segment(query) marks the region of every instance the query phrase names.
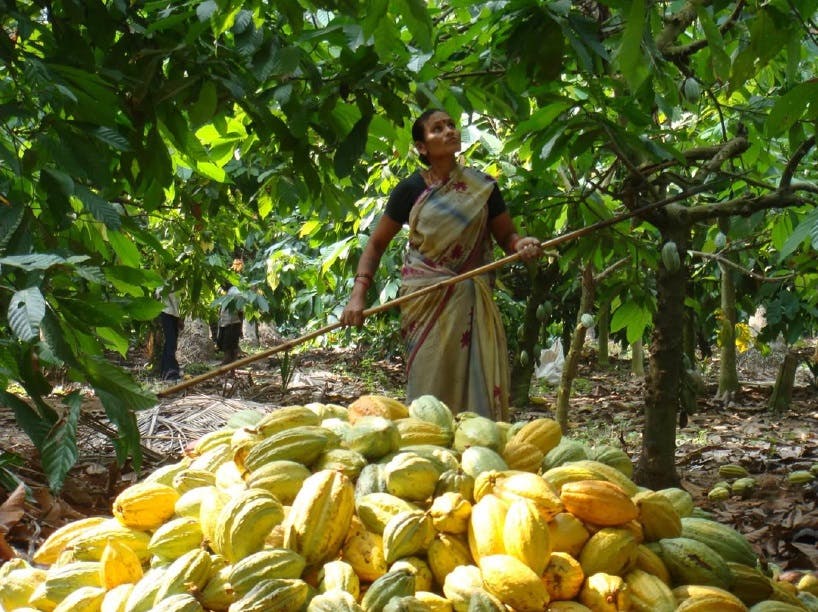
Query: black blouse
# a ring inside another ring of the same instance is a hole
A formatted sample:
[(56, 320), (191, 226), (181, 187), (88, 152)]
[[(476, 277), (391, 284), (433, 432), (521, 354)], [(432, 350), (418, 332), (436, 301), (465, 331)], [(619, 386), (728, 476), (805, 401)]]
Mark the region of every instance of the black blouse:
[[(408, 222), (409, 215), (412, 207), (418, 198), (427, 186), (423, 177), (418, 171), (406, 178), (401, 180), (390, 195), (386, 206), (385, 213), (388, 217), (402, 225)], [(489, 220), (507, 210), (506, 204), (496, 182), (488, 200)]]

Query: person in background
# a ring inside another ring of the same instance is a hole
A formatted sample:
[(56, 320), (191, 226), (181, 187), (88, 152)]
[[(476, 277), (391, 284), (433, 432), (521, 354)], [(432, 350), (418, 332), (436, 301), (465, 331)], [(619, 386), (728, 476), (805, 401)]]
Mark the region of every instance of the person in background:
[[(238, 359), (239, 351), (239, 342), (242, 334), (243, 312), (236, 307), (235, 302), (227, 302), (221, 308), (219, 318), (219, 327), (217, 343), (218, 348), (223, 352), (222, 364), (228, 364)], [(222, 287), (227, 296), (238, 295), (240, 292), (233, 284), (225, 283)]]
[[(412, 136), (421, 161), (426, 167), (399, 182), (389, 198), (385, 210), (360, 257), (350, 297), (341, 316), (341, 324), (362, 326), (367, 294), (383, 254), (391, 241), (406, 222), (409, 226), (409, 238), (402, 269), (401, 294), (407, 294), (484, 265), (492, 261), (493, 239), (507, 254), (520, 253), (523, 260), (532, 260), (543, 254), (538, 239), (518, 235), (496, 181), (481, 171), (460, 165), (456, 159), (461, 147), (460, 131), (453, 120), (444, 110), (432, 109), (421, 114), (412, 127)], [(434, 395), (456, 412), (469, 410), (496, 420), (506, 420), (508, 415), (509, 376), (506, 338), (499, 312), (493, 298), (494, 275), (482, 274), (407, 302), (401, 306), (401, 333), (405, 342), (407, 377), (407, 402), (424, 394)]]
[(184, 320), (180, 317), (178, 296), (171, 290), (163, 297), (164, 308), (160, 315), (160, 320), (164, 341), (160, 362), (160, 376), (162, 380), (179, 380), (181, 371), (176, 355), (179, 335), (184, 328)]

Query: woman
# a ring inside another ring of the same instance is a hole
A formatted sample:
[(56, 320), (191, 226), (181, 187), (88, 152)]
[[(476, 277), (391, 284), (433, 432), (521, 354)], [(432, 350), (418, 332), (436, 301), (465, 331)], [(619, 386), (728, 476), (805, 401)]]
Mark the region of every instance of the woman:
[[(350, 299), (341, 316), (344, 325), (362, 325), (367, 293), (384, 252), (404, 223), (408, 222), (410, 233), (402, 271), (401, 294), (409, 293), (491, 262), (492, 237), (506, 253), (519, 252), (525, 261), (542, 255), (538, 239), (518, 235), (495, 180), (477, 170), (460, 166), (455, 159), (461, 148), (460, 132), (446, 111), (432, 109), (423, 113), (413, 124), (412, 135), (421, 160), (427, 167), (400, 182), (390, 196), (387, 206), (360, 258)], [(497, 420), (506, 420), (508, 407), (508, 361), (506, 340), (499, 313), (492, 296), (493, 276), (485, 273), (407, 302), (401, 307), (401, 332), (406, 344), (407, 397), (409, 401), (421, 395), (432, 394), (444, 402), (455, 412), (470, 410)]]

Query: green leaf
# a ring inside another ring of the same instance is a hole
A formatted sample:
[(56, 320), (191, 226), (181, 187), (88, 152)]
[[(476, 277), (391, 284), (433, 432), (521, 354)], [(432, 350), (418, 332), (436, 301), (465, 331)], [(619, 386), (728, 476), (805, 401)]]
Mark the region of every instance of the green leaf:
[(116, 287), (120, 290), (133, 296), (140, 297), (144, 296), (146, 289), (157, 287), (161, 284), (161, 278), (154, 272), (129, 266), (108, 266), (103, 270), (108, 280)]
[(11, 329), (17, 338), (23, 341), (31, 341), (38, 337), (40, 324), (45, 314), (45, 299), (38, 287), (29, 287), (29, 288), (15, 292), (10, 301), (8, 309), (8, 319)]
[(118, 130), (105, 126), (101, 126), (92, 131), (92, 132), (100, 141), (119, 151), (130, 151), (131, 147), (129, 142)]
[(78, 391), (74, 391), (63, 399), (63, 403), (67, 408), (62, 417), (50, 431), (46, 440), (40, 449), (42, 466), (48, 477), (50, 489), (55, 492), (60, 490), (69, 471), (77, 462), (79, 455), (76, 440), (78, 422), (81, 409), (82, 398)]
[(6, 205), (0, 206), (0, 251), (5, 250), (8, 246), (14, 234), (20, 226), (24, 217), (25, 208), (21, 203), (16, 203), (11, 205)]
[(813, 80), (797, 85), (777, 100), (770, 113), (765, 124), (765, 131), (768, 136), (777, 136), (788, 130), (803, 114), (810, 104), (814, 102), (818, 96), (818, 78)]
[(190, 122), (194, 126), (198, 126), (204, 124), (212, 118), (216, 111), (218, 102), (216, 85), (211, 81), (205, 81), (201, 87), (198, 98), (195, 103), (189, 111)]
[(121, 226), (121, 218), (119, 209), (106, 200), (97, 195), (82, 185), (75, 185), (75, 194), (80, 200), (88, 211), (98, 220), (102, 222), (110, 229), (119, 229)]
[(127, 353), (130, 344), (128, 338), (123, 336), (111, 327), (97, 327), (95, 330), (98, 336), (108, 348), (114, 350), (124, 357)]
[(54, 266), (64, 264), (66, 260), (58, 255), (43, 253), (33, 253), (35, 254), (9, 256), (0, 258), (0, 264), (5, 264), (14, 267), (20, 268), (26, 271), (39, 270), (46, 270)]
[(630, 6), (630, 11), (627, 18), (624, 34), (616, 57), (619, 68), (625, 77), (631, 89), (637, 90), (648, 74), (647, 65), (643, 57), (641, 47), (646, 17), (645, 10), (645, 0), (633, 0)]
[(139, 251), (132, 241), (124, 233), (117, 231), (110, 231), (107, 233), (108, 241), (122, 264), (133, 268), (137, 268), (141, 267), (141, 256)]
[(334, 166), (335, 172), (338, 177), (346, 177), (351, 173), (353, 168), (365, 151), (369, 124), (372, 116), (367, 114), (357, 121), (345, 138), (340, 144), (337, 149), (334, 158)]
[(633, 343), (643, 338), (645, 330), (652, 321), (652, 314), (651, 312), (632, 301), (626, 301), (612, 313), (611, 324), (611, 331), (615, 332), (625, 328), (628, 342)]
[(0, 399), (3, 405), (11, 408), (14, 413), (16, 421), (27, 435), (38, 448), (42, 447), (46, 440), (52, 423), (56, 420), (54, 414), (41, 414), (33, 407), (15, 395), (4, 390), (0, 390)]
[(141, 297), (130, 300), (126, 305), (125, 308), (130, 317), (136, 320), (149, 321), (155, 319), (162, 311), (164, 307), (162, 303), (152, 298), (145, 297)]
[(781, 248), (779, 255), (779, 260), (782, 260), (795, 251), (807, 238), (811, 238), (811, 245), (814, 250), (818, 251), (818, 207), (809, 212), (794, 229), (792, 233), (786, 240)]
[(724, 48), (724, 42), (720, 32), (712, 16), (712, 7), (701, 4), (696, 4), (697, 13), (708, 43), (714, 76), (718, 79), (725, 82), (729, 79), (731, 64), (730, 59)]
[(139, 432), (136, 421), (135, 412), (153, 407), (156, 403), (156, 397), (151, 393), (140, 388), (125, 371), (111, 364), (100, 356), (92, 356), (83, 362), (84, 372), (104, 407), (108, 417), (116, 426), (120, 436), (115, 442), (118, 460), (123, 463), (130, 454), (138, 465), (141, 461), (141, 452), (139, 444)]
[(420, 0), (396, 0), (395, 4), (402, 17), (405, 24), (408, 29), (412, 34), (417, 46), (426, 51), (431, 50), (432, 46), (432, 32), (433, 28), (431, 19), (428, 13), (427, 4)]

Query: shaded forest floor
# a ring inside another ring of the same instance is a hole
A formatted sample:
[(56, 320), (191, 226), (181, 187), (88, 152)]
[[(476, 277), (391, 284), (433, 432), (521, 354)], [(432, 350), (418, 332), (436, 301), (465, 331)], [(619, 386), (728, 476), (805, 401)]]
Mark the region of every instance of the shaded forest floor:
[[(699, 397), (698, 408), (677, 436), (676, 465), (684, 487), (693, 495), (697, 505), (713, 514), (717, 521), (734, 526), (745, 535), (763, 557), (783, 570), (818, 570), (818, 481), (804, 485), (788, 485), (787, 473), (818, 463), (818, 388), (805, 371), (799, 375), (791, 407), (785, 414), (772, 414), (766, 407), (777, 367), (776, 361), (758, 356), (740, 362), (741, 390), (729, 406), (715, 400), (715, 372), (704, 373), (706, 390)], [(364, 393), (382, 393), (402, 398), (404, 379), (402, 365), (397, 361), (374, 361), (361, 352), (313, 350), (297, 356), (287, 363), (276, 357), (252, 363), (236, 372), (203, 382), (190, 390), (162, 400), (153, 412), (150, 431), (146, 433), (144, 417), (140, 422), (144, 445), (149, 452), (139, 475), (128, 466), (118, 469), (110, 440), (93, 425), (105, 419), (101, 409), (90, 401), (78, 435), (81, 455), (58, 499), (48, 494), (45, 476), (38, 470), (35, 452), (10, 415), (0, 412), (0, 446), (23, 457), (24, 465), (13, 468), (32, 488), (35, 500), (26, 504), (26, 515), (12, 526), (7, 538), (20, 553), (30, 553), (41, 537), (63, 523), (89, 514), (110, 514), (110, 503), (116, 492), (167, 460), (177, 460), (184, 443), (223, 425), (230, 412), (259, 404), (276, 406), (316, 401), (347, 404)], [(592, 353), (584, 359), (572, 393), (568, 436), (594, 445), (611, 444), (622, 446), (636, 462), (641, 447), (643, 381), (630, 375), (628, 362), (615, 360), (605, 368), (595, 365)], [(749, 498), (732, 497), (719, 503), (708, 500), (707, 493), (720, 478), (717, 469), (725, 463), (741, 463), (759, 483)], [(514, 409), (511, 420), (528, 420), (541, 416), (552, 417), (556, 387), (534, 384), (530, 404)], [(187, 364), (187, 375), (197, 374), (219, 366), (215, 359)], [(148, 384), (158, 391), (166, 385), (149, 380)], [(282, 385), (282, 374), (289, 378), (288, 385)], [(144, 375), (134, 366), (137, 377)]]

